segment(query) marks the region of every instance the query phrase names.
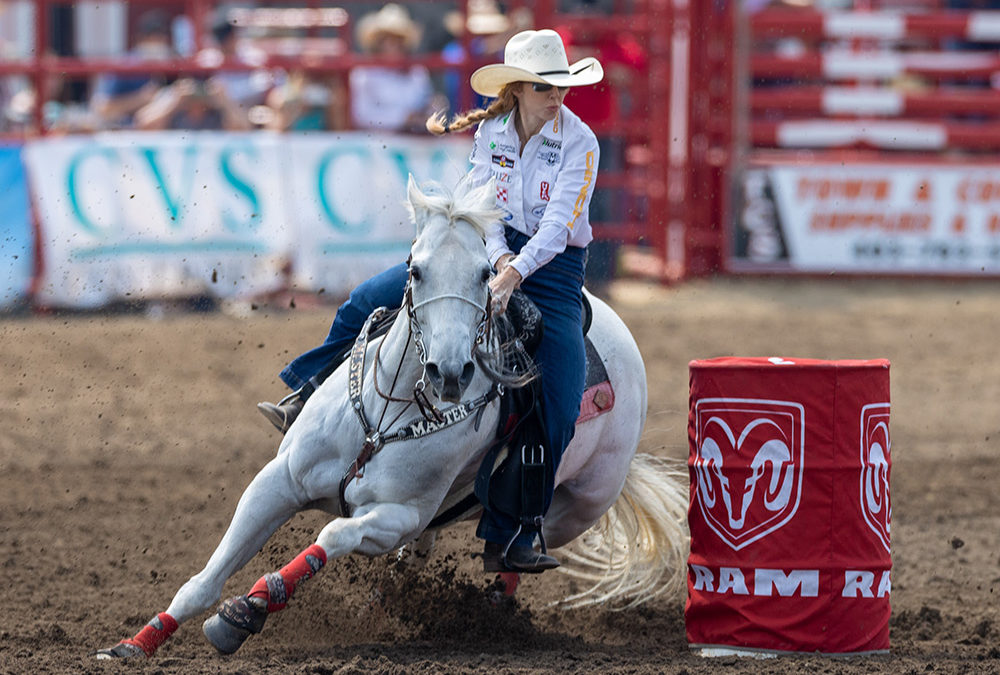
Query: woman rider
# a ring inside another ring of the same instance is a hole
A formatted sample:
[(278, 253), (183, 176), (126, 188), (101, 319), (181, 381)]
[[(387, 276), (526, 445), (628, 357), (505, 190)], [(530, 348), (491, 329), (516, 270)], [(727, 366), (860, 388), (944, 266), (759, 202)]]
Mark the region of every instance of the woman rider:
[[(573, 435), (584, 388), (585, 352), (582, 329), (582, 295), (587, 245), (592, 239), (588, 211), (598, 165), (598, 144), (593, 131), (562, 103), (569, 87), (594, 84), (604, 77), (600, 63), (591, 56), (569, 66), (562, 40), (553, 30), (519, 32), (506, 43), (504, 63), (485, 66), (472, 74), (471, 87), (480, 95), (497, 98), (485, 109), (467, 112), (446, 125), (441, 115), (428, 119), (427, 128), (435, 134), (457, 132), (479, 123), (470, 157), (473, 183), (481, 184), (495, 178), (497, 205), (504, 212), (503, 222), (498, 221), (487, 235), (487, 253), (498, 274), (489, 282), (495, 311), (504, 312), (513, 291), (519, 287), (537, 304), (543, 318), (543, 336), (535, 356), (541, 375), (543, 421), (555, 468)], [(407, 265), (399, 264), (359, 285), (338, 311), (325, 343), (293, 360), (280, 374), (284, 382), (297, 391), (280, 404), (258, 403), (261, 412), (281, 431), (287, 430), (310, 395), (350, 347), (371, 311), (379, 306), (400, 307), (407, 278)], [(539, 572), (559, 565), (556, 559), (533, 550), (534, 533), (522, 533), (513, 518), (486, 509), (476, 534), (486, 540), (484, 564), (487, 571)], [(550, 492), (543, 502), (546, 510), (553, 497)]]

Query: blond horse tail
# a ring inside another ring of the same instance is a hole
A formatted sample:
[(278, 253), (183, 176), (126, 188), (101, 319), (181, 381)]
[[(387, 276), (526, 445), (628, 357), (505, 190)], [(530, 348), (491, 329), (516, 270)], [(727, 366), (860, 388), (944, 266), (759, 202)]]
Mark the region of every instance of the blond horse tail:
[(566, 564), (558, 569), (568, 575), (591, 584), (587, 589), (563, 599), (559, 604), (567, 608), (602, 604), (615, 610), (631, 608), (661, 596), (675, 596), (686, 583), (686, 561), (688, 546), (686, 519), (688, 503), (687, 471), (682, 462), (637, 453), (632, 461), (620, 496), (607, 512), (592, 528), (559, 551)]

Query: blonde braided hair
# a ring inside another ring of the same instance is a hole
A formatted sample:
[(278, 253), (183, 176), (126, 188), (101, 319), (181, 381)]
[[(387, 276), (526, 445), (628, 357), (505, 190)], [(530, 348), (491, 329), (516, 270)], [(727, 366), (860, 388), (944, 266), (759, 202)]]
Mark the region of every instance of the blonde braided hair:
[(513, 92), (517, 82), (513, 82), (505, 85), (498, 94), (496, 99), (485, 109), (480, 108), (471, 110), (456, 116), (451, 122), (447, 124), (447, 117), (444, 112), (437, 112), (426, 120), (426, 129), (434, 135), (442, 135), (448, 133), (461, 131), (482, 121), (495, 118), (510, 112), (516, 106), (516, 99)]

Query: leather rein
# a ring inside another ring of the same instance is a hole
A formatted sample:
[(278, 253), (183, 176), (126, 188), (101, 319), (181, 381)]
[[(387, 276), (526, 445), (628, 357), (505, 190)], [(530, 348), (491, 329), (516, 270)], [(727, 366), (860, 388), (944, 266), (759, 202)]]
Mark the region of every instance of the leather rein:
[[(412, 399), (398, 398), (383, 393), (378, 387), (377, 372), (380, 361), (379, 356), (383, 342), (379, 344), (373, 366), (373, 379), (376, 391), (387, 403), (383, 413), (383, 418), (389, 401), (408, 403), (403, 412), (415, 403), (422, 414), (389, 434), (380, 429), (383, 419), (375, 426), (370, 422), (365, 411), (362, 397), (365, 359), (368, 346), (374, 327), (391, 311), (384, 307), (376, 308), (367, 319), (353, 346), (349, 357), (348, 390), (350, 403), (361, 425), (365, 438), (362, 449), (341, 480), (338, 493), (342, 517), (351, 517), (350, 509), (345, 496), (346, 489), (351, 480), (363, 478), (365, 465), (388, 443), (419, 438), (447, 428), (475, 415), (475, 428), (477, 432), (486, 406), (503, 394), (503, 385), (497, 382), (485, 393), (476, 399), (455, 404), (441, 411), (426, 396), (426, 349), (423, 342), (423, 334), (414, 310), (441, 299), (457, 299), (473, 305), (484, 315), (477, 329), (475, 344), (482, 344), (489, 337), (492, 320), (491, 303), (487, 302), (486, 308), (463, 296), (456, 294), (442, 294), (414, 304), (411, 287), (408, 282), (404, 302), (408, 317), (408, 343), (412, 338), (423, 372), (414, 386)], [(406, 348), (396, 372), (397, 379), (405, 354)], [(399, 414), (390, 424), (399, 419)]]

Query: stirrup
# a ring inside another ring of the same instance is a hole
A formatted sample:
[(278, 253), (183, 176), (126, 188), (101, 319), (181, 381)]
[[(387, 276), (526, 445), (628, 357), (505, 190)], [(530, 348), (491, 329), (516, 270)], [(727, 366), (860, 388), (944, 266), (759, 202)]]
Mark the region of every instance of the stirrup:
[(518, 545), (514, 543), (523, 530), (523, 525), (519, 525), (517, 530), (505, 545), (487, 541), (484, 546), (483, 560), (485, 572), (517, 572), (535, 574), (561, 566), (560, 562), (554, 557), (547, 555), (547, 549), (544, 539), (541, 534), (541, 516), (537, 520), (539, 526), (538, 535), (541, 540), (542, 551), (538, 552), (528, 545)]

